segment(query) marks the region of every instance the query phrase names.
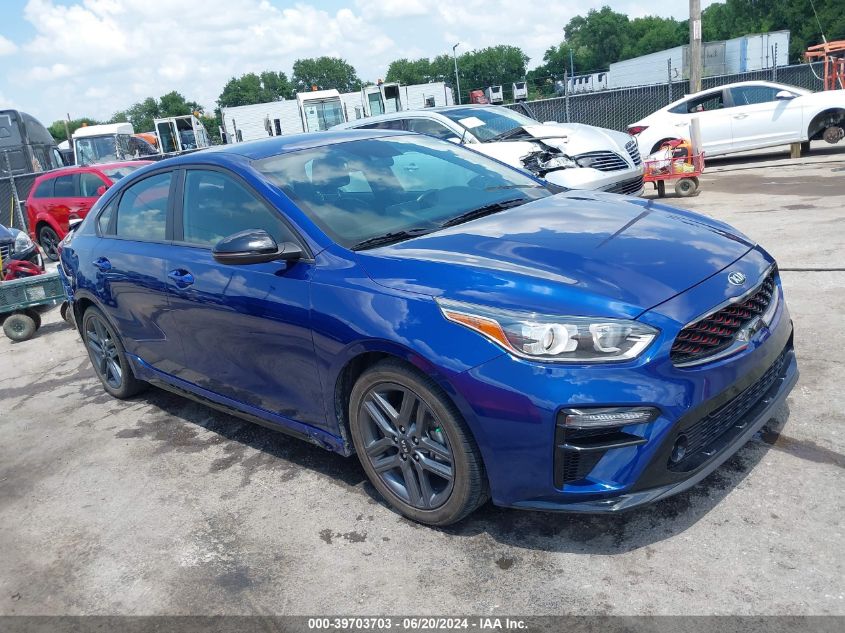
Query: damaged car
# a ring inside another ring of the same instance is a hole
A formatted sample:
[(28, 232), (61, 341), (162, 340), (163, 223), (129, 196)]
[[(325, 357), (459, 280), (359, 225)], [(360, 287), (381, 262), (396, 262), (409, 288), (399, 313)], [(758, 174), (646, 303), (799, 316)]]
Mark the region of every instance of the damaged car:
[(387, 129), (417, 132), (463, 145), (508, 164), (528, 171), (551, 183), (569, 189), (596, 190), (631, 195), (640, 195), (643, 188), (643, 166), (637, 143), (626, 133), (575, 123), (540, 122), (515, 111), (499, 106), (470, 105), (439, 107), (416, 111), (402, 111), (341, 124), (334, 129)]

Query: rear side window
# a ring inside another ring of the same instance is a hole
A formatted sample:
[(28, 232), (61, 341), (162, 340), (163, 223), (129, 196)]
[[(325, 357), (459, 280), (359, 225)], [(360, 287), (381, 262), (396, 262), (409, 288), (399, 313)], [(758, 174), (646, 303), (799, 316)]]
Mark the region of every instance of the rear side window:
[(74, 197), (76, 196), (74, 184), (74, 177), (71, 175), (64, 175), (66, 176), (61, 176), (54, 179), (54, 197), (60, 198), (63, 197)]
[(54, 179), (47, 179), (40, 183), (33, 194), (34, 198), (48, 198), (53, 197)]
[(93, 173), (82, 173), (80, 176), (80, 193), (81, 197), (97, 197), (97, 189), (105, 184), (100, 178), (100, 177)]
[(393, 120), (388, 120), (361, 126), (357, 129), (383, 129), (400, 130), (404, 130), (404, 124), (403, 120), (399, 119)]
[(108, 232), (112, 216), (114, 215), (114, 211), (116, 204), (113, 200), (100, 214), (97, 220), (97, 227), (99, 235), (106, 235)]
[(699, 112), (703, 112), (721, 109), (725, 107), (722, 90), (717, 92), (708, 94), (681, 103), (668, 111), (679, 114), (694, 114)]
[(264, 229), (279, 243), (296, 240), (277, 212), (272, 211), (252, 193), (231, 176), (215, 171), (189, 170), (186, 175), (183, 209), (183, 241), (204, 246), (214, 246), (224, 237), (249, 229)]
[(409, 119), (408, 124), (409, 130), (415, 132), (431, 136), (442, 139), (446, 139), (458, 136), (452, 131), (441, 123), (428, 119)]
[(120, 200), (117, 211), (116, 235), (123, 238), (144, 241), (164, 241), (166, 236), (167, 211), (172, 175), (171, 171), (149, 177), (134, 184), (125, 190)]
[(731, 88), (730, 90), (733, 101), (736, 106), (752, 105), (763, 103), (772, 102), (776, 100), (776, 95), (780, 90), (777, 88), (766, 86), (757, 86), (753, 85)]

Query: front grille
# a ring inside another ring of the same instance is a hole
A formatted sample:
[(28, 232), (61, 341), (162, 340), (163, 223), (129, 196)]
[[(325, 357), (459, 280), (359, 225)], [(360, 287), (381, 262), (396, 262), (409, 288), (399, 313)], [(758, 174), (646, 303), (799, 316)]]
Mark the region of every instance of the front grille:
[(703, 417), (682, 433), (687, 438), (687, 457), (675, 464), (670, 464), (670, 468), (682, 470), (686, 461), (702, 451), (706, 451), (711, 444), (733, 427), (741, 425), (743, 417), (756, 405), (772, 387), (777, 379), (781, 376), (791, 347), (787, 347), (761, 377), (753, 384), (725, 404), (709, 414)]
[(632, 140), (625, 145), (626, 149), (631, 158), (636, 166), (642, 165), (642, 160), (638, 145), (636, 141)]
[(4, 260), (8, 260), (12, 252), (13, 244), (0, 244), (0, 257)]
[(643, 190), (643, 178), (641, 177), (636, 178), (617, 183), (616, 183), (605, 189), (606, 192), (615, 193), (626, 195), (637, 195)]
[(630, 167), (624, 158), (613, 152), (607, 151), (595, 151), (581, 154), (573, 157), (578, 165), (585, 168), (591, 168), (606, 172), (622, 170), (626, 169)]
[(670, 358), (675, 365), (687, 364), (696, 361), (701, 361), (717, 354), (731, 346), (739, 332), (753, 320), (766, 312), (772, 301), (776, 291), (776, 270), (773, 269), (760, 285), (742, 301), (734, 303), (706, 316), (681, 330), (671, 347)]

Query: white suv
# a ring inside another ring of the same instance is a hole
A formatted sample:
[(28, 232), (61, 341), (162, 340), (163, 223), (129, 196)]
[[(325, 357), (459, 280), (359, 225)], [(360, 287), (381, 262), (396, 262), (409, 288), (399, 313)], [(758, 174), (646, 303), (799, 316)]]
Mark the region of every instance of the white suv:
[(636, 136), (642, 156), (647, 156), (657, 150), (664, 141), (690, 137), (690, 122), (693, 117), (698, 118), (701, 130), (703, 149), (707, 156), (712, 156), (799, 142), (805, 143), (821, 137), (834, 144), (842, 138), (845, 119), (845, 91), (839, 90), (815, 93), (788, 85), (760, 81), (731, 84), (689, 95), (659, 110), (628, 127), (629, 133)]

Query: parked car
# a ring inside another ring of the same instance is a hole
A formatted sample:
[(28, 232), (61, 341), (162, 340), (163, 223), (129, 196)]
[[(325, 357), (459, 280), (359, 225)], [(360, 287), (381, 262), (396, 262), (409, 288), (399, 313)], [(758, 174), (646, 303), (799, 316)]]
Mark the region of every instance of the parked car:
[[(43, 271), (44, 267), (44, 262), (37, 245), (32, 240), (25, 231), (16, 228), (6, 227), (0, 224), (0, 261), (4, 263), (0, 267), (0, 272), (9, 262), (16, 261), (29, 262), (33, 264)], [(4, 278), (0, 273), (0, 280)]]
[(798, 378), (790, 321), (774, 259), (729, 225), (656, 202), (580, 190), (554, 195), (550, 184), (460, 146), (422, 135), (370, 130), (284, 136), (181, 156), (143, 168), (114, 185), (63, 243), (61, 265), (82, 339), (105, 391), (118, 398), (131, 397), (149, 382), (348, 456), (357, 454), (375, 489), (399, 512), (417, 521), (441, 526), (459, 520), (490, 497), (497, 505), (536, 509), (610, 512), (657, 500), (690, 487), (720, 465), (768, 421)]
[(697, 117), (700, 125), (703, 149), (709, 157), (736, 152), (794, 143), (806, 143), (804, 150), (809, 150), (809, 141), (822, 138), (834, 143), (842, 139), (845, 122), (845, 92), (839, 90), (814, 93), (797, 87), (765, 81), (733, 83), (686, 96), (628, 127), (628, 131), (637, 138), (641, 154), (645, 156), (654, 153), (665, 141), (690, 137), (690, 120)]
[(150, 163), (150, 161), (131, 161), (127, 162), (100, 164), (54, 170), (39, 176), (34, 182), (27, 200), (26, 206), (30, 236), (38, 242), (48, 257), (54, 261), (58, 260), (57, 246), (68, 230), (68, 224), (70, 220), (84, 217), (103, 192), (121, 178), (141, 167)]
[(628, 134), (581, 124), (540, 123), (533, 119), (505, 107), (469, 105), (433, 108), (417, 111), (404, 111), (340, 124), (334, 129), (396, 129), (412, 131), (468, 145), (472, 149), (519, 168), (526, 169), (554, 184), (573, 189), (600, 190), (639, 196), (643, 188), (643, 168), (637, 144)]

